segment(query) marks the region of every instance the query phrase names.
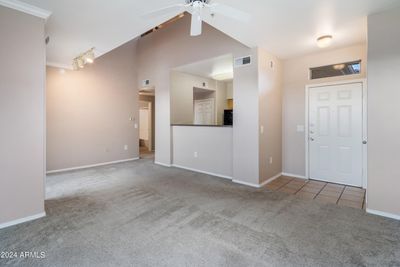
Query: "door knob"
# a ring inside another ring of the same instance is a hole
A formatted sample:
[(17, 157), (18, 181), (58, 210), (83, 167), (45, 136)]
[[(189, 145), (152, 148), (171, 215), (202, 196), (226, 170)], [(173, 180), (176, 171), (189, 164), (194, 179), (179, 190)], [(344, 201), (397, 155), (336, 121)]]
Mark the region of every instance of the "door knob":
[(364, 145), (368, 143), (367, 142), (365, 139), (362, 143), (363, 143)]
[(314, 138), (310, 137), (310, 141), (314, 141)]

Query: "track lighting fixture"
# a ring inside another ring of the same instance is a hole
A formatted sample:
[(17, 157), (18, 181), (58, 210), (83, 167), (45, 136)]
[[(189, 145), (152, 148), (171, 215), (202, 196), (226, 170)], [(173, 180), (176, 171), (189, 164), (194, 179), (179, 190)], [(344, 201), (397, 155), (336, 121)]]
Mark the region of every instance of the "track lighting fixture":
[(74, 71), (75, 70), (83, 69), (86, 64), (91, 64), (94, 62), (95, 56), (94, 52), (94, 48), (91, 48), (91, 49), (81, 54), (77, 57), (73, 59), (73, 63), (72, 63)]

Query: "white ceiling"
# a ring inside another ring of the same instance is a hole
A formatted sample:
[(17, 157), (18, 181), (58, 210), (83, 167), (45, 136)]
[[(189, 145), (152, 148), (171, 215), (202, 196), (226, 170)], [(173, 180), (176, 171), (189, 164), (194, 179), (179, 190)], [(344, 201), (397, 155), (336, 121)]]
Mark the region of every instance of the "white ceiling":
[(233, 77), (233, 59), (232, 55), (226, 55), (214, 58), (213, 58), (198, 62), (178, 67), (173, 70), (198, 76), (216, 79), (219, 80), (231, 80)]
[[(206, 19), (208, 23), (236, 39), (249, 46), (259, 46), (282, 58), (286, 58), (318, 51), (315, 41), (318, 36), (329, 34), (334, 36), (333, 47), (340, 47), (366, 41), (366, 16), (396, 6), (400, 6), (400, 0), (246, 0), (214, 0), (248, 12), (253, 17), (249, 23), (243, 23), (220, 16), (210, 17)], [(136, 37), (151, 28), (176, 15), (172, 13), (165, 16), (153, 19), (144, 19), (141, 15), (153, 10), (176, 3), (183, 3), (185, 0), (149, 0), (145, 1), (131, 0), (22, 0), (22, 1), (53, 12), (47, 23), (47, 32), (51, 39), (50, 43), (47, 48), (48, 62), (69, 65), (74, 57), (92, 47), (96, 47), (97, 54), (103, 54)]]

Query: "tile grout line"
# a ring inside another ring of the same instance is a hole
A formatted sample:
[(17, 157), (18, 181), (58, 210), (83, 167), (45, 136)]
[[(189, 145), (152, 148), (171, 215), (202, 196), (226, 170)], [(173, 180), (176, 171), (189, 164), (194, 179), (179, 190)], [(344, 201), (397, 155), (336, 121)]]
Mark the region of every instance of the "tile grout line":
[(338, 205), (339, 202), (344, 192), (347, 187), (348, 186), (344, 186), (344, 187), (336, 203)]
[(294, 178), (291, 178), (288, 182), (282, 185), (282, 186), (275, 190), (276, 191), (278, 191), (284, 187), (292, 181), (293, 181)]
[(309, 182), (309, 180), (307, 180), (304, 184), (299, 190), (294, 193), (294, 195), (295, 195), (303, 189)]
[(321, 189), (316, 195), (313, 199), (316, 199), (317, 197), (327, 185), (329, 183), (325, 183), (325, 184)]
[(361, 209), (364, 209), (364, 205), (366, 204), (366, 192), (364, 192), (363, 197), (363, 199)]
[[(324, 186), (319, 190), (313, 198), (315, 200), (328, 185), (331, 184), (335, 185), (335, 183), (331, 183), (325, 182)], [(285, 187), (286, 186), (296, 178), (290, 178), (290, 180), (279, 187), (275, 190), (273, 191), (278, 191)], [(344, 193), (344, 192), (348, 186), (344, 186), (335, 204), (338, 205), (338, 204), (342, 197)], [(295, 195), (303, 189), (311, 180), (307, 180), (298, 190), (291, 194)], [(361, 209), (363, 209), (364, 204), (366, 199), (365, 196), (366, 195), (364, 191), (364, 196)]]

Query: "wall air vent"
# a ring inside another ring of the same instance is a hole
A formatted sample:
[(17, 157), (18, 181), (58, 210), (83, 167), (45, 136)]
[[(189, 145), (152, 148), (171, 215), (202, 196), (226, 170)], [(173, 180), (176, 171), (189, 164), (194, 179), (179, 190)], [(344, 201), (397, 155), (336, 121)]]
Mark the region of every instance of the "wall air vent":
[(236, 58), (234, 60), (234, 67), (239, 67), (249, 65), (251, 64), (251, 56), (246, 56), (248, 57), (244, 57)]

